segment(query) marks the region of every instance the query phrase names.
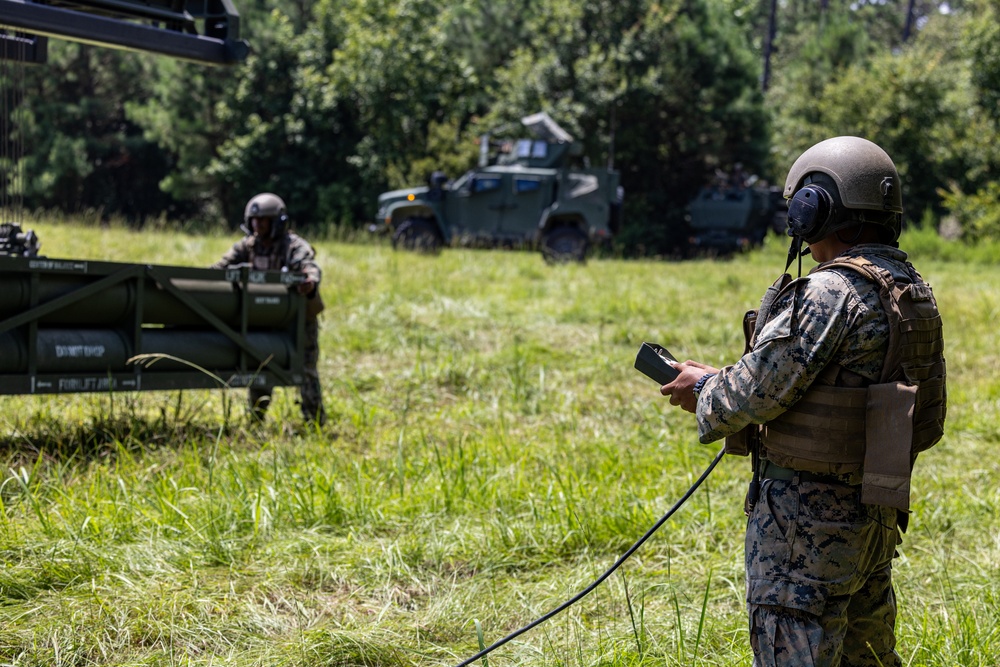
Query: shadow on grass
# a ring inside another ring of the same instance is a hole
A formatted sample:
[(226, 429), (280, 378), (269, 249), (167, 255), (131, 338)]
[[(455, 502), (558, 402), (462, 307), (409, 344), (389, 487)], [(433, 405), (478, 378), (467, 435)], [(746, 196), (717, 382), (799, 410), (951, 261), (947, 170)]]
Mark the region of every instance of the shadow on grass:
[(109, 460), (124, 452), (137, 454), (165, 447), (184, 445), (195, 441), (212, 442), (221, 437), (228, 438), (252, 425), (242, 410), (234, 410), (231, 397), (223, 397), (221, 413), (205, 408), (204, 401), (184, 400), (183, 392), (177, 392), (177, 397), (168, 404), (164, 402), (152, 405), (133, 394), (117, 394), (95, 399), (85, 404), (71, 405), (71, 401), (49, 401), (34, 410), (22, 410), (7, 416), (7, 428), (0, 436), (0, 459), (9, 467), (36, 460), (39, 456), (58, 460), (81, 459), (86, 460)]

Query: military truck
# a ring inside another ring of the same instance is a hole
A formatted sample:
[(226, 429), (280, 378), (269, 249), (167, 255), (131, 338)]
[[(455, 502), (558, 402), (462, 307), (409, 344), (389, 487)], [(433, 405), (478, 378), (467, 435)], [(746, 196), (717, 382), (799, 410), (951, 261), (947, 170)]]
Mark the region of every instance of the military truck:
[(785, 207), (780, 191), (752, 183), (746, 184), (716, 184), (702, 188), (687, 206), (687, 254), (708, 254), (723, 255), (746, 251), (761, 244), (770, 230), (783, 231)]
[(480, 165), (450, 183), (443, 173), (434, 172), (426, 186), (407, 188), (380, 194), (374, 231), (391, 234), (394, 247), (435, 253), (444, 245), (539, 248), (547, 261), (584, 261), (591, 246), (609, 241), (620, 228), (623, 193), (618, 172), (610, 168), (598, 169), (573, 166), (583, 147), (544, 112), (521, 118), (521, 123), (534, 137), (499, 141), (490, 138), (504, 129), (480, 137)]

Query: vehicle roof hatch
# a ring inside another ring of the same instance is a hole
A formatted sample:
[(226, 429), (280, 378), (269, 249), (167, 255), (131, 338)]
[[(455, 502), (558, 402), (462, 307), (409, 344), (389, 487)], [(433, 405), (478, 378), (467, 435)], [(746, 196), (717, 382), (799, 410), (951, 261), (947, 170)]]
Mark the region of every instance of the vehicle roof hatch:
[(560, 126), (545, 112), (539, 112), (522, 118), (521, 123), (539, 139), (553, 143), (572, 143), (573, 137)]

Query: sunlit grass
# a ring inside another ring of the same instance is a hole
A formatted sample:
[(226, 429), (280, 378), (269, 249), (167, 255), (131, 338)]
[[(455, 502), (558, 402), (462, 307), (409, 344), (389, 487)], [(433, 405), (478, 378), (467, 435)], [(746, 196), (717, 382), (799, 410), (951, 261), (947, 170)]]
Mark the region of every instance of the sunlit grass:
[[(326, 302), (320, 367), (331, 424), (322, 434), (299, 424), (294, 392), (278, 391), (269, 422), (255, 427), (244, 418), (240, 391), (4, 398), (0, 453), (0, 663), (23, 665), (154, 664), (193, 665), (452, 665), (478, 651), (477, 620), (487, 644), (550, 610), (592, 582), (680, 496), (709, 463), (717, 448), (698, 444), (692, 418), (667, 406), (652, 383), (631, 367), (642, 340), (664, 343), (677, 355), (720, 365), (734, 360), (743, 348), (740, 319), (784, 266), (785, 243), (775, 236), (762, 251), (725, 261), (678, 262), (595, 260), (584, 265), (546, 266), (536, 253), (446, 250), (435, 258), (395, 252), (385, 245), (318, 241)], [(960, 259), (918, 233), (914, 263), (933, 284), (945, 317), (951, 400), (947, 438), (916, 464), (913, 519), (895, 567), (900, 604), (900, 652), (910, 665), (989, 665), (1000, 652), (998, 591), (1000, 467), (992, 454), (999, 442), (1000, 378), (995, 332), (1000, 276), (991, 264)], [(581, 603), (489, 656), (493, 665), (749, 665), (741, 563), (746, 460), (727, 458), (693, 499), (614, 576)], [(222, 234), (203, 236), (40, 222), (32, 223), (48, 256), (200, 266), (213, 262), (235, 239)]]

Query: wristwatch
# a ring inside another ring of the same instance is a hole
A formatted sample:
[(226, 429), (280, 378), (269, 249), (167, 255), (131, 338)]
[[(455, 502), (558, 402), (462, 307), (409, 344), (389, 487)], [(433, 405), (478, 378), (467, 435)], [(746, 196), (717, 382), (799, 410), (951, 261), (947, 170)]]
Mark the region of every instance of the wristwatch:
[(707, 373), (700, 377), (697, 381), (693, 387), (693, 393), (695, 394), (696, 398), (699, 397), (705, 383), (709, 378), (715, 375), (712, 373)]

